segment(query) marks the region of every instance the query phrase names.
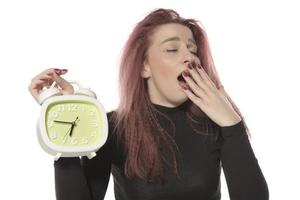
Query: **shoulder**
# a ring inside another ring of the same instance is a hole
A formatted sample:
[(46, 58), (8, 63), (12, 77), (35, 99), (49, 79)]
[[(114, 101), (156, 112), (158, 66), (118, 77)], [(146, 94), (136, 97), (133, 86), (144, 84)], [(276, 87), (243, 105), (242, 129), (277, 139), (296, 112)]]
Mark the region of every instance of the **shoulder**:
[(117, 114), (116, 110), (110, 110), (112, 111), (108, 111), (106, 112), (107, 118), (109, 121), (110, 122), (114, 121), (116, 118), (116, 114)]
[(106, 114), (108, 122), (109, 129), (110, 131), (108, 132), (111, 132), (113, 127), (114, 127), (113, 125), (115, 121), (116, 117), (116, 112), (115, 110), (111, 110), (111, 111), (106, 112)]
[(117, 121), (117, 112), (114, 110), (106, 112), (108, 121), (109, 130), (107, 142), (110, 147), (112, 152), (114, 156), (114, 158), (113, 162), (116, 164), (120, 164), (124, 159), (124, 155), (122, 145), (120, 139), (119, 129), (116, 125)]
[(110, 119), (113, 114), (115, 114), (115, 111), (113, 110), (109, 111), (107, 111), (106, 114), (108, 119)]

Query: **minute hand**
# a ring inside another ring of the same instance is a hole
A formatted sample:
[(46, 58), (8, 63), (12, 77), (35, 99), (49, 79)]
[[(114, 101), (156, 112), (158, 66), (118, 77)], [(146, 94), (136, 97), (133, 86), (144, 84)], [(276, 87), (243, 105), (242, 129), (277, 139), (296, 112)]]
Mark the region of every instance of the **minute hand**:
[(62, 123), (73, 124), (72, 122), (63, 121), (55, 120), (54, 121), (54, 122), (58, 122)]
[(63, 139), (67, 136), (69, 132), (72, 127), (72, 125), (68, 130), (67, 132), (63, 138)]

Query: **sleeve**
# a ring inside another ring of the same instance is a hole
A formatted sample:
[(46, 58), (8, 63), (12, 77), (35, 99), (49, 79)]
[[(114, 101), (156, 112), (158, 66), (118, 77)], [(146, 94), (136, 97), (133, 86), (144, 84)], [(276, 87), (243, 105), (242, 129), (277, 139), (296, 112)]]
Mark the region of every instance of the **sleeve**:
[(63, 157), (58, 160), (54, 161), (55, 179), (55, 187), (56, 199), (59, 200), (84, 200), (82, 199), (90, 200), (92, 199), (88, 185), (82, 168), (80, 164), (80, 160), (79, 157)]
[(92, 197), (93, 200), (103, 200), (105, 196), (110, 177), (111, 172), (112, 156), (112, 137), (109, 137), (106, 143), (100, 149), (97, 153), (97, 154), (94, 158), (90, 159), (86, 157), (82, 157), (81, 162), (88, 186), (89, 186)]
[(96, 156), (90, 159), (85, 156), (81, 157), (81, 159), (78, 157), (63, 157), (54, 162), (55, 174), (55, 184), (56, 200), (97, 200), (104, 199), (109, 181), (111, 169), (112, 159), (112, 138), (109, 132), (108, 138), (105, 144), (96, 152)]
[(229, 192), (230, 200), (269, 200), (269, 192), (267, 183), (261, 170), (250, 143), (242, 120), (236, 124), (230, 126), (226, 126), (220, 127), (221, 134), (223, 139), (223, 143), (221, 149), (221, 161), (225, 177)]

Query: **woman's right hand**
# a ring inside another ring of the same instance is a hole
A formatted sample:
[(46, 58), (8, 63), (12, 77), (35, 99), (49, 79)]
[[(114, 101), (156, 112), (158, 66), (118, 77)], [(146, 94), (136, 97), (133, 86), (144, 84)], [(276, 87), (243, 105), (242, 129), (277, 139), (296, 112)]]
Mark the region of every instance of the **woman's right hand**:
[(42, 92), (42, 89), (46, 86), (51, 86), (54, 81), (56, 82), (58, 86), (60, 86), (59, 90), (61, 91), (62, 95), (67, 94), (72, 94), (74, 93), (74, 89), (71, 83), (61, 77), (61, 75), (63, 75), (67, 73), (67, 69), (66, 69), (49, 68), (37, 75), (32, 79), (30, 84), (28, 88), (32, 96), (33, 96), (37, 103), (39, 103), (38, 99), (38, 95)]

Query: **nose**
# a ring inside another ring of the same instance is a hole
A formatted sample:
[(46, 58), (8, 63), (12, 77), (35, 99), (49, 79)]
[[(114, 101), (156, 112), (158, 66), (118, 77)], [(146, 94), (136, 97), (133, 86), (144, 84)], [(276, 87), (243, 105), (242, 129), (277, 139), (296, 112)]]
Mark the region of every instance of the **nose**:
[(198, 57), (189, 51), (185, 54), (184, 61), (183, 63), (185, 63), (183, 64), (187, 66), (189, 64), (195, 64), (200, 63), (200, 61)]
[(185, 59), (184, 64), (186, 67), (190, 64), (193, 66), (194, 66), (198, 63), (200, 63), (196, 60), (198, 59), (189, 59), (191, 60), (186, 60)]

